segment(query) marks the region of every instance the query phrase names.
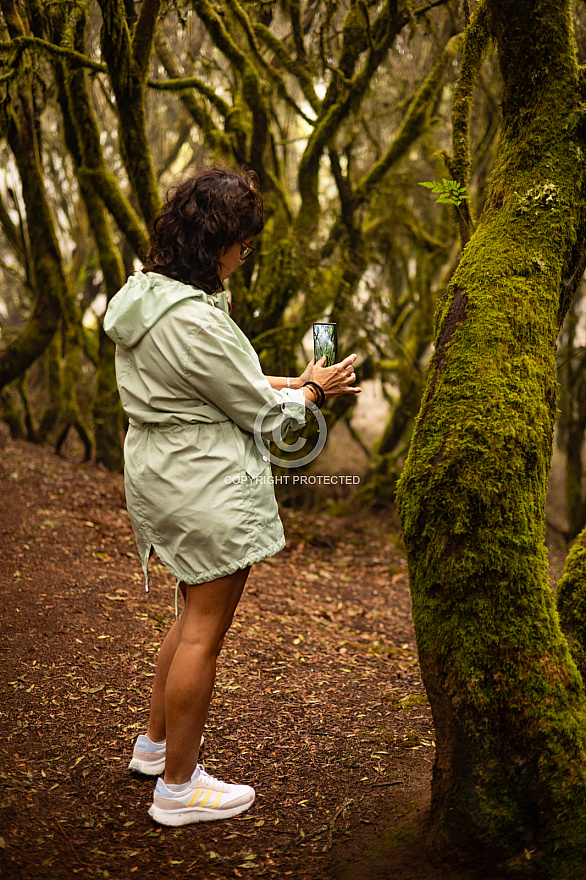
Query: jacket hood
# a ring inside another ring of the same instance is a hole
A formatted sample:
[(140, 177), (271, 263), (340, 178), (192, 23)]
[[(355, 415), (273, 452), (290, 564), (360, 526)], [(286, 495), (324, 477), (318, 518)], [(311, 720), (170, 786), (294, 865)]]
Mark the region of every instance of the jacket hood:
[(110, 301), (104, 317), (104, 331), (117, 344), (127, 348), (135, 346), (169, 310), (185, 300), (192, 299), (207, 303), (228, 312), (227, 296), (224, 291), (214, 295), (210, 295), (189, 285), (157, 273), (144, 273), (140, 271), (128, 279), (126, 283)]

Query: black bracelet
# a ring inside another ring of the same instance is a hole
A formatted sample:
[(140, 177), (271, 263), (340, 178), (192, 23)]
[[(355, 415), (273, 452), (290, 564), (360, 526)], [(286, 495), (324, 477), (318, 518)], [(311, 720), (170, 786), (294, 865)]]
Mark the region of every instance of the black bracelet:
[(303, 387), (310, 386), (314, 391), (316, 395), (316, 399), (315, 403), (321, 410), (321, 408), (325, 402), (325, 393), (322, 387), (318, 384), (312, 381), (307, 381), (309, 382), (304, 383)]

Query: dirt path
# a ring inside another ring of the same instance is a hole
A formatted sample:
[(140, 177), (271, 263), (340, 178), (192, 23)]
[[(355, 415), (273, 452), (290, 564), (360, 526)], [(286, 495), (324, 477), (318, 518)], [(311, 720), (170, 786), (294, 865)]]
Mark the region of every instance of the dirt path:
[(174, 581), (160, 565), (154, 564), (152, 593), (145, 595), (119, 476), (61, 460), (49, 450), (11, 441), (0, 455), (0, 522), (1, 734), (0, 877), (27, 880), (84, 876), (119, 878), (224, 878), (262, 876), (300, 880), (391, 877), (395, 880), (433, 880), (444, 873), (430, 867), (415, 840), (427, 807), (433, 752), (431, 717), (417, 667), (404, 557), (378, 519), (345, 523), (304, 513), (286, 514), (288, 546), (279, 556), (255, 567), (222, 656), (207, 729), (204, 762), (213, 775), (254, 785), (258, 798), (252, 811), (234, 820), (174, 830), (153, 825), (147, 815), (154, 783), (126, 771), (134, 737), (145, 729), (150, 683), (160, 639), (174, 618)]

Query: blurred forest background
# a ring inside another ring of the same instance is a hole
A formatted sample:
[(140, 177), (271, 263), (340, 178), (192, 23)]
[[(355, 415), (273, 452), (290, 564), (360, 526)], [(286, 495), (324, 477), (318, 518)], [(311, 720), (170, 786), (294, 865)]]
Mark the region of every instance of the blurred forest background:
[[(295, 375), (312, 355), (306, 341), (313, 320), (337, 321), (341, 354), (357, 351), (359, 381), (367, 389), (361, 400), (339, 398), (326, 409), (328, 427), (354, 444), (364, 471), (357, 499), (366, 506), (392, 502), (419, 406), (433, 339), (434, 313), (482, 207), (500, 120), (500, 76), (496, 60), (489, 52), (474, 92), (470, 146), (472, 163), (469, 175), (452, 140), (452, 119), (464, 112), (457, 91), (462, 33), (476, 4), (465, 0), (172, 0), (0, 0), (0, 416), (15, 437), (62, 447), (74, 439), (80, 455), (120, 471), (124, 422), (116, 391), (113, 346), (100, 327), (107, 302), (136, 268), (166, 188), (202, 164), (246, 165), (257, 173), (265, 201), (267, 223), (254, 255), (230, 281), (234, 318), (252, 340), (268, 375)], [(586, 426), (585, 284), (580, 286), (558, 341), (560, 412), (557, 440), (565, 491), (564, 537), (571, 540), (586, 523), (583, 439)], [(454, 180), (466, 198), (445, 201), (420, 183)], [(586, 8), (576, 3), (575, 23), (580, 59), (586, 58)], [(318, 462), (327, 473), (328, 446)]]

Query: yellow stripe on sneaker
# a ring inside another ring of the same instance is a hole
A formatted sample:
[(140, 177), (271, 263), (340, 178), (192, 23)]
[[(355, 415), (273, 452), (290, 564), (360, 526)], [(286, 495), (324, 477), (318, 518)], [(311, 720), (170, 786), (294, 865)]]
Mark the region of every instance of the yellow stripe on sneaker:
[(222, 797), (222, 793), (218, 792), (214, 801), (211, 805), (211, 809), (215, 809), (218, 807)]
[(205, 794), (201, 801), (198, 805), (200, 807), (205, 808), (212, 797), (215, 793), (212, 789), (207, 789)]
[(187, 806), (190, 807), (194, 805), (197, 801), (203, 792), (205, 790), (204, 789), (200, 787), (198, 788), (197, 788), (191, 799), (188, 801)]

